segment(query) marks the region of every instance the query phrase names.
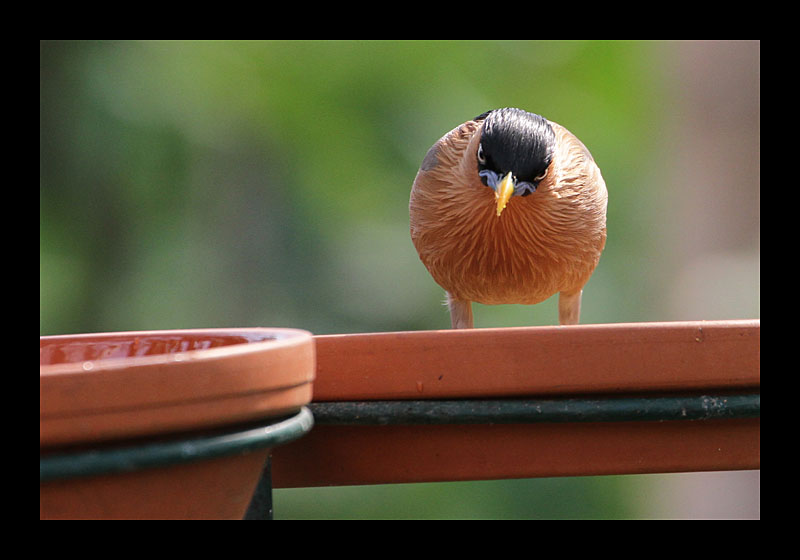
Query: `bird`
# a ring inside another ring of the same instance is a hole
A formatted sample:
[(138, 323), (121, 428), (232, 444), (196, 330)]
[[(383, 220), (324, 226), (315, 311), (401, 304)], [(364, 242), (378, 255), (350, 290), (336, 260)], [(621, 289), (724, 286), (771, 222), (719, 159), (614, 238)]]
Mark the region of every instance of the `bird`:
[(409, 202), (411, 239), (420, 259), (438, 285), (445, 289), (453, 329), (474, 328), (472, 304), (537, 304), (559, 293), (558, 318), (560, 326), (579, 324), (582, 291), (597, 266), (606, 242), (607, 189), (600, 170), (584, 143), (564, 127), (537, 114), (509, 106), (485, 112), (445, 133), (426, 153), (412, 185)]

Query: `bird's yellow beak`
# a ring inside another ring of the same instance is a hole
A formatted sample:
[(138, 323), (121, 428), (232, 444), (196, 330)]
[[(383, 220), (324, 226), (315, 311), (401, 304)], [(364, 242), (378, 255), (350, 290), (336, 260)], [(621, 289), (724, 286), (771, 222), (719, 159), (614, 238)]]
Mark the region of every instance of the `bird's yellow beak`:
[(498, 185), (496, 192), (497, 210), (497, 216), (499, 217), (506, 206), (511, 196), (513, 195), (515, 187), (515, 182), (511, 172), (508, 172), (503, 178)]

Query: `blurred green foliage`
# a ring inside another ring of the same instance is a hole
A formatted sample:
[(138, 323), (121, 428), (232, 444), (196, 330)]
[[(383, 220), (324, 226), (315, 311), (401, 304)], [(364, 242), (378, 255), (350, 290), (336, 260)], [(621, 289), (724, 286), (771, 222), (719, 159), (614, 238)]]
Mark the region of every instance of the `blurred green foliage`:
[[(626, 226), (618, 210), (624, 189), (636, 176), (624, 160), (648, 154), (643, 122), (652, 117), (653, 91), (641, 73), (648, 45), (623, 43), (417, 42), (45, 42), (40, 45), (40, 334), (110, 330), (257, 325), (303, 327), (318, 333), (444, 328), (449, 326), (440, 290), (420, 264), (408, 237), (408, 192), (426, 149), (447, 130), (492, 107), (521, 106), (571, 127), (594, 152), (612, 188), (613, 241)], [(539, 308), (504, 307), (482, 322), (500, 325), (552, 324), (555, 316), (550, 302)], [(586, 296), (586, 313), (598, 320), (635, 319), (635, 306), (608, 317)]]
[[(569, 128), (589, 147), (602, 170), (610, 192), (608, 246), (584, 297), (582, 322), (654, 321), (652, 298), (664, 279), (642, 264), (664, 248), (656, 230), (646, 222), (659, 217), (659, 203), (646, 186), (656, 164), (659, 132), (670, 117), (662, 108), (668, 93), (661, 66), (664, 45), (646, 42), (424, 41), (60, 42), (40, 42), (40, 334), (175, 328), (266, 326), (306, 328), (316, 334), (448, 328), (449, 322), (441, 291), (418, 260), (408, 234), (408, 194), (418, 166), (430, 145), (451, 128), (489, 109), (513, 105), (543, 115)], [(453, 487), (446, 500), (470, 497), (463, 510), (435, 509), (444, 485), (424, 485), (426, 498), (406, 486), (412, 497), (400, 500), (393, 486), (373, 490), (381, 507), (367, 505), (369, 489), (342, 489), (333, 502), (325, 502), (331, 490), (278, 491), (278, 517), (323, 516), (313, 505), (337, 502), (376, 517), (417, 516), (392, 510), (392, 503), (413, 504), (420, 515), (486, 516), (625, 516), (626, 509), (617, 477), (568, 481), (505, 481)], [(536, 306), (474, 306), (477, 326), (555, 324), (555, 300)], [(570, 483), (581, 492), (562, 490), (575, 502), (571, 510), (548, 493)]]
[(381, 519), (471, 519), (526, 520), (549, 519), (629, 519), (636, 516), (637, 511), (632, 508), (627, 483), (630, 477), (620, 476), (580, 477), (525, 480), (506, 480), (343, 487), (287, 489), (275, 491), (274, 505), (276, 519), (343, 519), (348, 520)]

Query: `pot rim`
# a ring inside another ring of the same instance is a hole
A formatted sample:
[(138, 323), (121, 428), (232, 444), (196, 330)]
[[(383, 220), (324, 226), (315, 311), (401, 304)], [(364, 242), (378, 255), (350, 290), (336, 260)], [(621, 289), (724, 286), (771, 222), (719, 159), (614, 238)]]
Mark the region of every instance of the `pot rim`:
[(234, 356), (259, 352), (266, 347), (275, 348), (291, 345), (299, 339), (313, 336), (309, 331), (291, 328), (244, 327), (238, 328), (161, 329), (157, 330), (125, 331), (52, 335), (40, 336), (40, 350), (42, 342), (73, 341), (78, 342), (99, 339), (110, 340), (143, 337), (172, 336), (198, 336), (203, 335), (214, 336), (245, 337), (256, 334), (274, 337), (268, 339), (245, 341), (212, 348), (187, 350), (178, 352), (167, 352), (153, 355), (116, 358), (104, 358), (40, 365), (40, 377), (69, 373), (76, 374), (92, 371), (103, 371), (142, 366), (201, 360), (209, 360), (226, 356)]
[(315, 342), (310, 332), (298, 329), (257, 327), (253, 328), (212, 328), (93, 333), (40, 337), (40, 348), (53, 343), (71, 341), (104, 344), (115, 341), (134, 343), (135, 338), (156, 337), (184, 338), (188, 341), (202, 341), (204, 337), (243, 337), (248, 340), (222, 346), (142, 356), (101, 358), (40, 366), (40, 448), (148, 436), (172, 432), (210, 428), (291, 413), (311, 401), (315, 372)]

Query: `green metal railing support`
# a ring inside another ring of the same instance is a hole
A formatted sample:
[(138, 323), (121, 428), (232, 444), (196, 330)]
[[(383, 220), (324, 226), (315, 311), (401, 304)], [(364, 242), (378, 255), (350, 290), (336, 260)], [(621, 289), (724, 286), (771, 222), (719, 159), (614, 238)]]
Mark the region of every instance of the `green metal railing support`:
[(492, 424), (537, 423), (707, 420), (718, 418), (748, 418), (760, 416), (760, 394), (733, 394), (709, 396), (640, 397), (582, 399), (578, 398), (531, 400), (508, 399), (484, 400), (438, 400), (327, 402), (312, 403), (310, 406), (317, 424), (356, 425)]

